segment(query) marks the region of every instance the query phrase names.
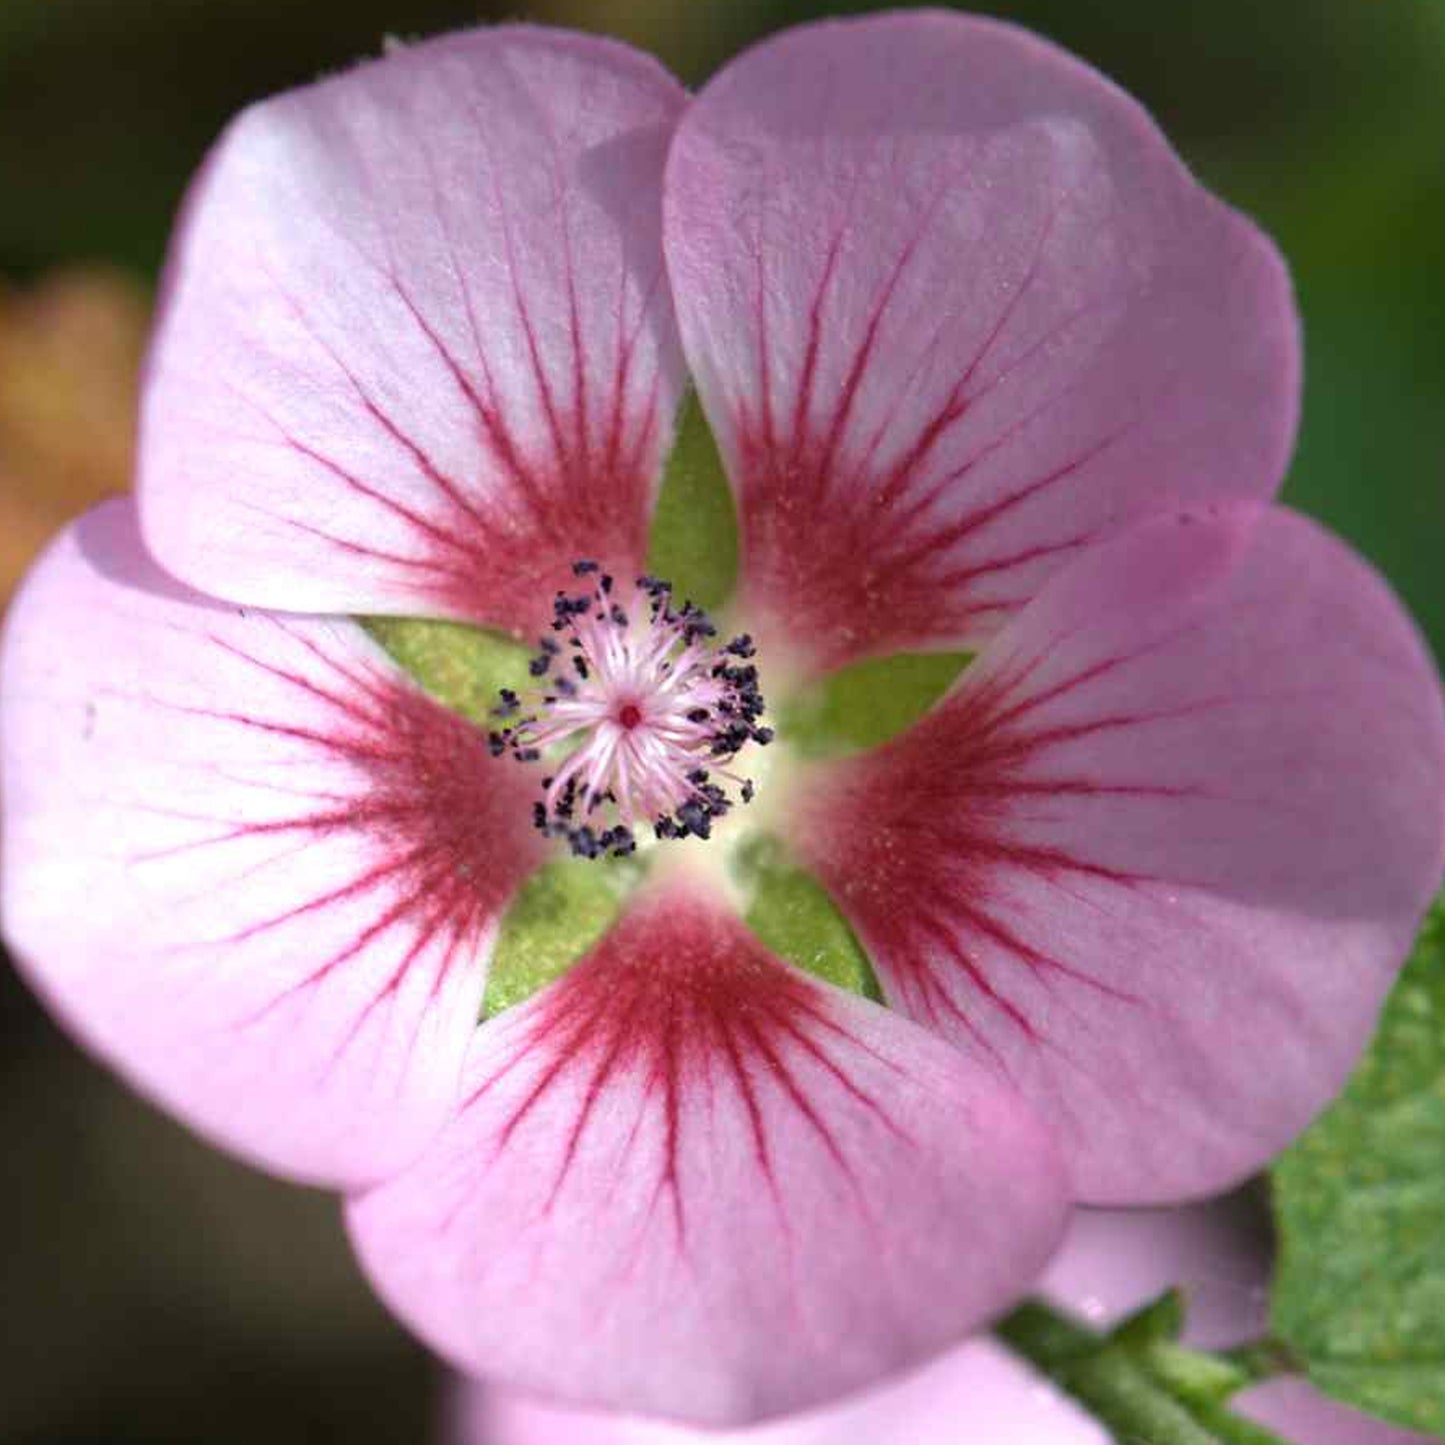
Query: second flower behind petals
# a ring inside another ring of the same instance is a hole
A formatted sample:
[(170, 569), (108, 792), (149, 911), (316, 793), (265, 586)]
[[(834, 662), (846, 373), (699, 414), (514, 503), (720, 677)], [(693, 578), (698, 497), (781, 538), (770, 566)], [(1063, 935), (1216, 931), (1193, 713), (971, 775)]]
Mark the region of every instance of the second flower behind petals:
[(490, 751), (526, 763), (557, 762), (534, 809), (534, 825), (546, 836), (565, 839), (577, 857), (625, 856), (635, 850), (638, 820), (650, 820), (656, 838), (710, 837), (714, 821), (733, 809), (732, 784), (744, 804), (752, 800), (754, 783), (729, 767), (744, 745), (771, 743), (774, 731), (761, 723), (764, 707), (751, 637), (743, 633), (721, 644), (709, 615), (689, 601), (675, 608), (670, 583), (645, 575), (625, 597), (596, 561), (581, 560), (572, 569), (587, 589), (555, 596), (553, 622), (529, 668), (538, 692), (526, 698), (503, 688), (497, 716), (509, 720), (489, 734)]

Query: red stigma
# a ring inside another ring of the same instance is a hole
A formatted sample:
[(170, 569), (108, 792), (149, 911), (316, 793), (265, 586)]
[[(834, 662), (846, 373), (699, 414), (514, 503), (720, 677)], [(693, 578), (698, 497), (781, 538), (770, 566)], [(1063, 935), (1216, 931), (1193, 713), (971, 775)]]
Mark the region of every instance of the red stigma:
[(617, 717), (618, 724), (624, 729), (629, 730), (635, 729), (642, 722), (642, 714), (640, 708), (634, 703), (629, 702), (622, 706)]

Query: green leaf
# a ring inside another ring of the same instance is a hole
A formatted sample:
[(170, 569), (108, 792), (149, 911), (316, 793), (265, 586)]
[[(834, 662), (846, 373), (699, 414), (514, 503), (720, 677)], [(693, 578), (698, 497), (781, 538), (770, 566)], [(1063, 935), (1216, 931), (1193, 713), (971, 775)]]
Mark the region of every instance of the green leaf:
[(857, 751), (878, 745), (913, 723), (941, 698), (970, 660), (970, 654), (952, 652), (924, 654), (895, 654), (858, 663), (831, 674), (785, 700), (777, 717), (780, 734), (805, 758)]
[(1028, 1301), (999, 1323), (995, 1331), (1008, 1347), (1032, 1364), (1104, 1424), (1119, 1442), (1155, 1445), (1282, 1445), (1272, 1433), (1229, 1412), (1227, 1402), (1231, 1396), (1263, 1376), (1232, 1358), (1185, 1348), (1177, 1342), (1184, 1316), (1182, 1298), (1171, 1290), (1107, 1333), (1100, 1333), (1039, 1301)]
[(1438, 901), (1386, 1007), (1374, 1041), (1340, 1098), (1278, 1162), (1273, 1171), (1273, 1198), (1280, 1239), (1280, 1256), (1272, 1297), (1273, 1328), (1301, 1359), (1309, 1376), (1322, 1390), (1357, 1408), (1419, 1431), (1445, 1436), (1445, 902)]

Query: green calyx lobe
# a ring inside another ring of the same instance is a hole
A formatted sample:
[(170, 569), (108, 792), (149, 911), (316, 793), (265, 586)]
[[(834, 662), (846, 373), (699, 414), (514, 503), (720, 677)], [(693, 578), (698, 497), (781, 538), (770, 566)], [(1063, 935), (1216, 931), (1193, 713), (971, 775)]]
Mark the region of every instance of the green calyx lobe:
[(644, 874), (636, 859), (581, 860), (568, 858), (547, 864), (531, 876), (518, 892), (505, 916), (491, 962), (483, 1004), (483, 1017), (491, 1017), (522, 1001), (556, 979), (601, 939), (620, 911), (627, 896)]
[[(562, 859), (540, 868), (519, 891), (503, 922), (489, 972), (482, 1014), (487, 1018), (521, 1002), (557, 978), (599, 941), (647, 873), (647, 862), (636, 857), (593, 861)], [(773, 953), (835, 986), (881, 1001), (881, 993), (866, 955), (825, 890), (812, 875), (790, 862), (777, 839), (760, 836), (748, 840), (738, 851), (734, 874), (748, 901), (743, 921)]]
[(733, 500), (714, 438), (695, 396), (689, 395), (682, 411), (654, 513), (649, 541), (648, 568), (652, 574), (672, 582), (677, 596), (689, 598), (713, 613), (723, 608), (733, 593), (738, 571), (739, 539)]
[(970, 659), (970, 654), (953, 652), (925, 654), (900, 654), (868, 660), (846, 667), (792, 693), (783, 704), (778, 716), (779, 731), (802, 757), (818, 758), (859, 751), (879, 745), (911, 725), (945, 695)]
[(779, 840), (761, 835), (747, 841), (737, 853), (736, 869), (744, 896), (750, 899), (743, 916), (748, 926), (772, 952), (829, 983), (881, 1002), (882, 994), (866, 954), (826, 890), (813, 875), (790, 860)]
[[(598, 942), (649, 870), (646, 855), (605, 862), (560, 858), (539, 870), (520, 890), (503, 920), (488, 977), (483, 1013), (489, 1017), (524, 1000), (556, 978)], [(963, 653), (901, 655), (865, 661), (793, 690), (768, 719), (777, 729), (779, 747), (800, 757), (823, 758), (874, 746), (910, 725), (947, 691), (968, 659)], [(648, 571), (673, 583), (675, 595), (714, 611), (724, 608), (734, 589), (740, 548), (734, 506), (715, 442), (696, 398), (688, 398), (655, 509), (647, 562)], [(882, 997), (866, 954), (820, 882), (788, 857), (778, 840), (755, 833), (739, 842), (729, 865), (747, 924), (773, 952), (827, 982), (874, 999)], [(364, 629), (428, 694), (482, 728), (487, 728), (501, 688), (527, 691), (532, 648), (507, 635), (459, 622), (391, 617), (361, 618)], [(765, 695), (770, 688), (766, 658), (758, 659)], [(694, 839), (662, 846), (696, 847)]]
[(486, 728), (502, 687), (520, 691), (530, 683), (528, 666), (533, 650), (505, 635), (459, 622), (402, 618), (379, 617), (362, 619), (363, 628), (429, 695), (482, 728)]

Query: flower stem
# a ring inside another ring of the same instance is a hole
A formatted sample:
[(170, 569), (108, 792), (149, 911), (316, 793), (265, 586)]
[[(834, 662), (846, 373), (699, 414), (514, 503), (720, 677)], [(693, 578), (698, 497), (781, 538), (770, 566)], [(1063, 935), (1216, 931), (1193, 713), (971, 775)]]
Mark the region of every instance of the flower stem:
[(1256, 1340), (1216, 1352), (1216, 1357), (1243, 1371), (1251, 1384), (1286, 1375), (1303, 1373), (1304, 1366), (1292, 1349), (1283, 1341), (1271, 1336), (1263, 1336)]
[(1097, 1418), (1120, 1441), (1148, 1441), (1150, 1445), (1285, 1445), (1278, 1437), (1227, 1409), (1229, 1397), (1250, 1384), (1296, 1368), (1288, 1350), (1269, 1338), (1217, 1354), (1189, 1349), (1176, 1343), (1183, 1316), (1179, 1296), (1171, 1291), (1107, 1333), (1100, 1333), (1042, 1301), (1028, 1300), (995, 1327), (1001, 1341)]

